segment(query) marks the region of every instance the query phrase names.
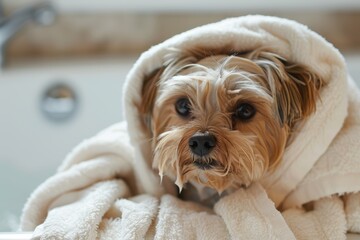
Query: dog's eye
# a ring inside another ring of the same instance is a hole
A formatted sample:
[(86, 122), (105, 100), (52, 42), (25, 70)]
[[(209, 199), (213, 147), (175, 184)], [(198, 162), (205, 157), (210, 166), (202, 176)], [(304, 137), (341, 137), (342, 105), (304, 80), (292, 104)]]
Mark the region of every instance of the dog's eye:
[(187, 117), (189, 116), (191, 112), (190, 103), (188, 99), (186, 98), (182, 98), (178, 100), (177, 101), (175, 105), (176, 110), (179, 115), (183, 117)]
[(241, 120), (246, 120), (250, 119), (255, 115), (256, 111), (256, 110), (251, 104), (247, 103), (241, 103), (241, 105), (240, 103), (235, 111), (234, 116), (234, 117)]

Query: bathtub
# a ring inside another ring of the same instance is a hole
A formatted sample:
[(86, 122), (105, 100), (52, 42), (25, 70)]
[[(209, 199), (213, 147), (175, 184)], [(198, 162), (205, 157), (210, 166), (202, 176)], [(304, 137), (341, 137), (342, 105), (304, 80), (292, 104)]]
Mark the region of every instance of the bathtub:
[[(21, 211), (26, 200), (34, 189), (48, 177), (54, 174), (56, 169), (69, 151), (82, 140), (95, 134), (100, 130), (112, 124), (122, 120), (122, 109), (121, 105), (122, 87), (125, 76), (134, 61), (133, 57), (127, 58), (105, 58), (90, 60), (57, 60), (18, 63), (11, 65), (0, 73), (0, 192), (0, 232), (17, 230)], [(53, 98), (47, 96), (52, 89), (65, 86), (74, 94), (74, 99), (56, 103), (58, 109), (54, 108)]]
[[(0, 82), (0, 182), (1, 199), (0, 210), (0, 232), (14, 232), (18, 227), (21, 210), (30, 193), (44, 180), (55, 173), (56, 169), (69, 151), (82, 140), (92, 136), (100, 130), (123, 119), (121, 104), (122, 87), (125, 76), (135, 59), (134, 57), (124, 58), (105, 58), (89, 60), (74, 59), (68, 60), (58, 60), (17, 63), (7, 68), (1, 73)], [(51, 116), (47, 110), (46, 96), (53, 87), (64, 86), (73, 94), (72, 98), (73, 102), (65, 102), (63, 108), (72, 109), (69, 115), (63, 116)], [(351, 74), (360, 86), (360, 55), (350, 55), (346, 57)], [(29, 239), (29, 234), (0, 233), (0, 239)], [(349, 239), (358, 239), (357, 236), (350, 236)]]

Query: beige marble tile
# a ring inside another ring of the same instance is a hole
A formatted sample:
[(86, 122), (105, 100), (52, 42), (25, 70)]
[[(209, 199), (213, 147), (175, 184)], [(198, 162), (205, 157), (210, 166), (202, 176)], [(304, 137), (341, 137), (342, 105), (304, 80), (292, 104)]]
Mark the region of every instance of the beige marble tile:
[[(101, 14), (68, 14), (59, 16), (55, 24), (49, 27), (44, 27), (30, 24), (14, 38), (8, 46), (7, 57), (11, 59), (16, 58), (24, 58), (44, 56), (81, 56), (103, 54), (117, 55), (122, 54), (138, 54), (147, 49), (151, 46), (185, 30), (204, 24), (220, 20), (224, 18), (245, 15), (249, 13), (203, 13), (199, 14), (193, 13), (163, 14), (103, 13)], [(322, 35), (342, 51), (347, 52), (360, 51), (360, 12), (353, 12), (264, 12), (263, 14), (280, 16), (296, 20), (307, 25), (312, 29)]]

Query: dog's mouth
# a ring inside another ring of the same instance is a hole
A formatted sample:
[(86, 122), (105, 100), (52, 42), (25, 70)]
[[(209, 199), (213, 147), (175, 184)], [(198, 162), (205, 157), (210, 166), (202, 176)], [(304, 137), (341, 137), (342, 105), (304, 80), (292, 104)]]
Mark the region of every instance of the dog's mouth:
[(202, 170), (208, 170), (213, 168), (217, 166), (218, 164), (216, 160), (211, 158), (210, 159), (206, 159), (198, 158), (200, 159), (195, 159), (193, 162), (193, 164), (197, 167)]

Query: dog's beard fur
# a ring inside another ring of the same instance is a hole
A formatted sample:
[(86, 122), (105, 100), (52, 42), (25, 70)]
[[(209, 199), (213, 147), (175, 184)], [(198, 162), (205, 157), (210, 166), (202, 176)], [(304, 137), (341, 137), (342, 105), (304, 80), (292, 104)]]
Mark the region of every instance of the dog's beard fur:
[[(153, 161), (153, 167), (158, 169), (160, 176), (166, 175), (173, 179), (180, 189), (189, 181), (213, 188), (219, 192), (231, 187), (246, 186), (262, 177), (265, 173), (273, 170), (280, 162), (288, 140), (298, 121), (306, 117), (314, 111), (319, 89), (323, 82), (315, 75), (302, 66), (291, 64), (279, 56), (264, 50), (258, 50), (241, 55), (215, 55), (203, 58), (196, 58), (193, 53), (186, 57), (174, 58), (162, 69), (158, 71), (146, 81), (143, 87), (143, 99), (139, 107), (152, 137)], [(189, 139), (198, 132), (208, 132), (216, 137), (216, 147), (207, 155), (201, 157), (193, 154), (189, 146)], [(257, 109), (254, 117), (245, 121), (234, 118), (234, 112), (239, 103), (249, 103)], [(188, 98), (191, 108), (191, 118), (182, 118), (175, 109), (175, 103), (182, 98)], [(194, 163), (200, 160), (211, 164), (211, 168), (204, 168)]]

